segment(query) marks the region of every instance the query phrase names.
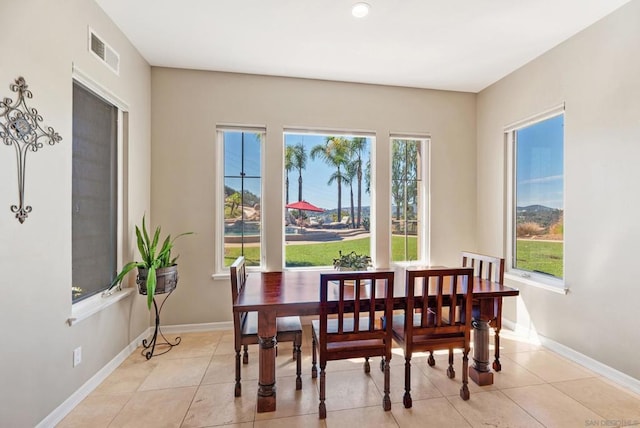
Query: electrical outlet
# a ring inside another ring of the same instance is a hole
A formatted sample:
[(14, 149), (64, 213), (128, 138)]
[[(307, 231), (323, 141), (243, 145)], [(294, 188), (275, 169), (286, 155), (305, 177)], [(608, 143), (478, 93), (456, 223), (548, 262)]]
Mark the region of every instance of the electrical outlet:
[(73, 350), (73, 367), (75, 367), (81, 363), (82, 359), (82, 349), (83, 348), (79, 347)]

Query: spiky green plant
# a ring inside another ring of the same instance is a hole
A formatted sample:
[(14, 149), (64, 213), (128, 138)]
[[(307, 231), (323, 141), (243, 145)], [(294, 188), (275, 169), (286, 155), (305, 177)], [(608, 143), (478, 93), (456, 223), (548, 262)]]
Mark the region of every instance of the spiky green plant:
[(370, 266), (372, 261), (371, 257), (365, 254), (359, 254), (354, 251), (345, 254), (344, 255), (340, 249), (339, 253), (339, 257), (333, 259), (333, 265), (335, 269), (339, 269), (344, 268), (356, 270), (366, 270)]
[(156, 273), (157, 269), (165, 268), (175, 265), (178, 256), (171, 258), (171, 253), (175, 240), (182, 236), (191, 234), (194, 232), (186, 232), (177, 236), (172, 240), (170, 234), (165, 238), (160, 248), (158, 246), (161, 230), (160, 226), (156, 227), (152, 240), (146, 228), (146, 223), (145, 216), (143, 216), (142, 223), (142, 231), (136, 226), (137, 245), (142, 261), (132, 261), (126, 264), (111, 283), (109, 290), (120, 285), (126, 275), (135, 268), (144, 268), (148, 270), (146, 283), (147, 291), (147, 305), (150, 310), (155, 293), (157, 280)]

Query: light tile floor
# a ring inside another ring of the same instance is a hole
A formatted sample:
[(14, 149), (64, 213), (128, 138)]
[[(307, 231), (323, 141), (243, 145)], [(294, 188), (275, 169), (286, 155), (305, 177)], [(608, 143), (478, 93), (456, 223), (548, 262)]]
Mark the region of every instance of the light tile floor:
[(256, 413), (258, 363), (256, 346), (250, 347), (249, 365), (243, 366), (242, 397), (234, 398), (235, 363), (232, 331), (181, 334), (182, 343), (166, 354), (157, 356), (148, 361), (137, 350), (59, 424), (59, 428), (80, 427), (137, 427), (212, 427), (216, 426), (265, 428), (310, 427), (553, 427), (640, 426), (640, 396), (542, 347), (522, 341), (508, 331), (503, 331), (501, 345), (502, 372), (494, 374), (494, 385), (481, 387), (470, 381), (471, 399), (465, 402), (458, 397), (461, 384), (461, 356), (456, 354), (456, 379), (446, 377), (446, 355), (436, 355), (437, 365), (428, 367), (424, 354), (412, 358), (412, 409), (402, 407), (404, 384), (404, 361), (401, 349), (394, 349), (391, 372), (392, 411), (384, 412), (381, 405), (383, 378), (376, 358), (369, 376), (362, 371), (362, 360), (328, 362), (327, 370), (327, 420), (318, 420), (318, 381), (311, 379), (311, 331), (306, 327), (303, 345), (303, 390), (295, 391), (295, 365), (290, 344), (280, 344), (277, 360), (277, 411), (270, 413)]

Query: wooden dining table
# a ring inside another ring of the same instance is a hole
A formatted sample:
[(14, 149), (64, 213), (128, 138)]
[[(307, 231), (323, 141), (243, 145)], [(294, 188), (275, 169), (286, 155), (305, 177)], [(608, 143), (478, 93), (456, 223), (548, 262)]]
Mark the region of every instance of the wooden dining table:
[[(290, 270), (281, 272), (250, 272), (243, 292), (239, 295), (233, 306), (234, 312), (258, 312), (259, 362), (259, 371), (257, 399), (257, 412), (276, 411), (276, 317), (288, 316), (318, 315), (320, 310), (320, 298), (319, 294), (320, 276), (323, 271), (317, 270)], [(474, 336), (473, 362), (470, 368), (470, 377), (480, 385), (493, 384), (493, 376), (489, 364), (489, 335), (490, 329), (489, 320), (494, 317), (494, 299), (519, 295), (519, 290), (475, 276), (473, 287), (473, 297), (480, 300), (480, 310), (473, 320)], [(394, 287), (394, 307), (401, 310), (405, 304), (405, 269), (396, 269)], [(418, 269), (421, 267), (412, 267), (408, 269)]]

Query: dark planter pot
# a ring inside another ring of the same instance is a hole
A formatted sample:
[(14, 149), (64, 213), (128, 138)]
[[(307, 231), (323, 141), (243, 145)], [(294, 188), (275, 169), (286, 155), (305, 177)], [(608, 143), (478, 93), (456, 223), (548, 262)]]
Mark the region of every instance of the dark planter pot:
[[(156, 276), (157, 280), (155, 294), (162, 294), (170, 292), (176, 288), (178, 280), (177, 264), (169, 267), (157, 269), (156, 272)], [(147, 295), (147, 286), (146, 282), (148, 271), (146, 268), (138, 268), (138, 275), (136, 281), (139, 287), (139, 293), (143, 295)]]

